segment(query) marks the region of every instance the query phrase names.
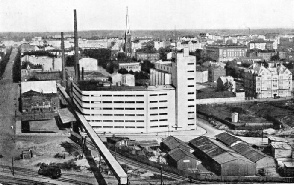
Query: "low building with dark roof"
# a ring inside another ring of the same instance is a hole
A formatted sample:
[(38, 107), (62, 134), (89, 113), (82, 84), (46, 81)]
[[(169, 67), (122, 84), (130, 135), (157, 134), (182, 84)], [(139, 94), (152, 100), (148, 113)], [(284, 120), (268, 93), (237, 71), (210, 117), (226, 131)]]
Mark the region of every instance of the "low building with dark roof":
[(162, 143), (161, 141), (161, 149), (165, 151), (169, 151), (173, 150), (177, 148), (179, 148), (190, 153), (193, 153), (194, 151), (189, 145), (177, 138), (173, 136), (168, 136), (165, 140), (164, 139)]
[(268, 156), (260, 151), (257, 150), (251, 147), (250, 145), (239, 138), (230, 134), (226, 132), (222, 133), (221, 133), (215, 136), (218, 141), (220, 141), (227, 146), (231, 148), (236, 152), (240, 154), (256, 164), (256, 169), (258, 170), (263, 168), (276, 167), (275, 161), (272, 157)]
[(191, 147), (195, 150), (194, 155), (202, 161), (204, 166), (212, 171), (218, 175), (227, 176), (252, 176), (256, 174), (256, 166), (253, 162), (241, 155), (237, 153), (213, 139), (203, 136), (194, 139), (189, 142)]
[(226, 132), (222, 132), (224, 133), (221, 133), (215, 136), (215, 138), (219, 141), (220, 141), (225, 144), (225, 145), (230, 146), (234, 143), (238, 141), (243, 141), (237, 137), (234, 136)]
[(169, 165), (174, 167), (180, 170), (185, 170), (185, 171), (198, 169), (197, 168), (197, 166), (202, 162), (198, 159), (192, 154), (180, 148), (175, 148), (168, 153), (167, 160)]

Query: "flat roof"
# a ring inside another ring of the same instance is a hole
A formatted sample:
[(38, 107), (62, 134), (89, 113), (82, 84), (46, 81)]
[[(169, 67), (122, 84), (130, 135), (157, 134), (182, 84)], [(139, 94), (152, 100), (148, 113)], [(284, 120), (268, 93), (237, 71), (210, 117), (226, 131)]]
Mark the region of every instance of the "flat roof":
[(283, 142), (271, 142), (271, 146), (276, 149), (278, 149), (291, 150), (291, 146), (287, 143)]
[(72, 113), (67, 109), (69, 108), (65, 108), (63, 109), (59, 109), (58, 113), (60, 118), (62, 122), (63, 123), (67, 123), (71, 122), (76, 121), (76, 119)]
[(77, 85), (80, 89), (82, 91), (148, 91), (167, 90), (175, 90), (175, 88), (173, 86), (169, 85), (149, 86), (102, 86), (99, 81), (79, 81)]

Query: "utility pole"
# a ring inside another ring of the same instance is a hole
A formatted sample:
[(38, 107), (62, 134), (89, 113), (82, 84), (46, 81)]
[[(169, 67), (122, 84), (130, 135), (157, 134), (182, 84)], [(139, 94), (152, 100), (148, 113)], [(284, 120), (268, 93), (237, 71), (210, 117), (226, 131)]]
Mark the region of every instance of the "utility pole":
[(164, 167), (160, 166), (161, 176), (161, 185), (163, 185), (163, 179), (162, 168)]
[(12, 174), (14, 177), (14, 157), (12, 157)]

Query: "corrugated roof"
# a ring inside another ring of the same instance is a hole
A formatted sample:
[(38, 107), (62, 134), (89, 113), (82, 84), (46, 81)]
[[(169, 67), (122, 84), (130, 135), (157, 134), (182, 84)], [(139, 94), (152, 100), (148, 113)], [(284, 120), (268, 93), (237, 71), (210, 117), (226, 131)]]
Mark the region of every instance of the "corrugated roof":
[(180, 148), (187, 151), (191, 150), (192, 148), (190, 147), (185, 143), (179, 139), (173, 136), (169, 136), (162, 142), (170, 149), (168, 150), (172, 150), (179, 147)]
[(261, 152), (254, 149), (250, 146), (247, 144), (243, 142), (239, 143), (238, 143), (232, 146), (232, 147), (234, 150), (248, 159), (253, 162), (256, 162), (265, 157), (267, 157), (266, 155)]
[(187, 156), (192, 158), (196, 160), (198, 159), (192, 154), (186, 151), (179, 148), (175, 148), (177, 149), (171, 150), (168, 154), (169, 156), (176, 161), (178, 161), (186, 157)]
[(236, 152), (225, 146), (215, 140), (208, 138), (204, 136), (200, 136), (200, 137), (194, 139), (190, 141), (190, 144), (196, 148), (200, 149), (202, 151), (207, 155), (220, 164), (227, 163), (225, 162), (236, 160), (242, 160), (246, 161), (251, 162), (250, 160), (241, 155), (236, 153)]
[(226, 152), (226, 150), (213, 142), (208, 138), (204, 136), (200, 136), (200, 137), (194, 139), (190, 141), (190, 144), (194, 147), (195, 147), (199, 149), (205, 153), (210, 157), (212, 158)]
[(243, 141), (237, 137), (234, 136), (226, 132), (222, 132), (224, 133), (221, 133), (215, 136), (217, 140), (218, 140), (225, 144), (225, 145), (230, 146), (234, 143), (238, 141)]

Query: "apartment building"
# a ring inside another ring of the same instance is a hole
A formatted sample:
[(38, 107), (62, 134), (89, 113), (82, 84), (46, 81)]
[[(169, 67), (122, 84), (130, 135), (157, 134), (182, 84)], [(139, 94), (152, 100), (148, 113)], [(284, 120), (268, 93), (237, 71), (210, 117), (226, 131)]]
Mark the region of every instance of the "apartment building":
[(170, 131), (175, 130), (175, 88), (169, 85), (159, 86), (150, 86), (146, 87), (142, 86), (105, 86), (97, 84), (97, 82), (89, 81), (79, 81), (81, 82), (73, 83), (72, 87), (73, 93), (73, 99), (78, 108), (95, 131), (101, 133), (105, 132), (110, 133), (144, 133)]
[(214, 60), (219, 62), (222, 61), (222, 62), (231, 61), (237, 58), (246, 56), (247, 48), (247, 46), (237, 45), (208, 45), (210, 46), (206, 46), (207, 55)]
[(183, 130), (192, 130), (196, 128), (196, 70), (196, 57), (189, 55), (189, 49), (185, 47), (182, 53), (177, 53), (175, 57), (176, 57), (174, 62), (172, 62), (172, 84), (176, 89), (175, 94), (176, 124), (176, 129)]
[(118, 63), (119, 67), (119, 69), (122, 69), (123, 68), (127, 70), (127, 71), (131, 71), (132, 70), (134, 72), (139, 72), (141, 71), (141, 67), (140, 62), (122, 62), (122, 61)]
[(248, 45), (250, 50), (256, 49), (263, 50), (273, 50), (277, 49), (277, 43), (273, 41), (267, 41), (261, 40), (259, 41), (253, 41), (249, 42), (249, 44)]
[(259, 64), (253, 64), (250, 68), (250, 70), (246, 71), (244, 77), (245, 75), (244, 82), (245, 96), (249, 97), (262, 98), (271, 98), (276, 96), (285, 97), (291, 96), (292, 88), (292, 74), (286, 67), (281, 64), (269, 64), (269, 67), (267, 68)]

